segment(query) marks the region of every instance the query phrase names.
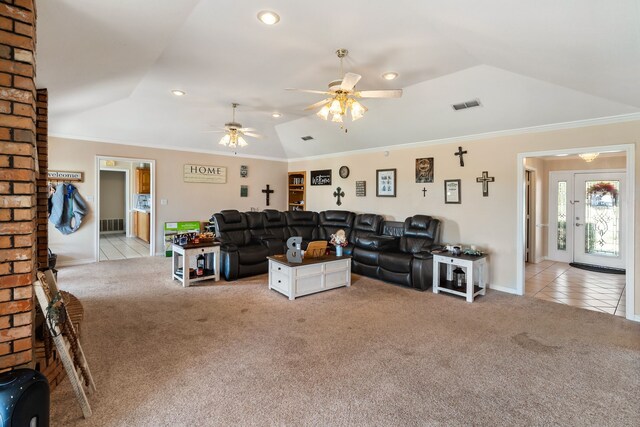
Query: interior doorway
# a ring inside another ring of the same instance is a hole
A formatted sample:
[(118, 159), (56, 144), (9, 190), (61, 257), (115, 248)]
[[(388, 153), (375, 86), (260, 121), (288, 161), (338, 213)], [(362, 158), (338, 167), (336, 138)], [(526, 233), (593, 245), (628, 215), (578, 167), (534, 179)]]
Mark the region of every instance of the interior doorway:
[[(585, 155), (586, 150), (574, 149), (519, 154), (518, 195), (518, 240), (517, 279), (518, 293), (597, 311), (620, 315), (636, 321), (633, 304), (634, 298), (634, 242), (635, 225), (626, 219), (634, 217), (633, 195), (635, 184), (634, 145), (590, 148), (590, 155)], [(528, 241), (538, 228), (545, 228), (542, 258), (532, 261), (530, 249), (527, 259)], [(543, 191), (543, 217), (538, 216), (532, 225), (530, 207), (535, 204), (530, 184), (537, 180), (537, 191)], [(526, 171), (534, 163), (536, 172), (543, 175), (534, 181)], [(592, 271), (574, 267), (574, 262), (602, 268)], [(625, 269), (627, 274), (615, 274), (601, 267)]]
[(142, 159), (128, 159), (112, 157), (97, 156), (96, 163), (96, 195), (97, 207), (96, 212), (98, 217), (96, 223), (96, 261), (109, 261), (150, 256), (154, 256), (154, 234), (155, 230), (152, 197), (154, 186), (153, 161)]

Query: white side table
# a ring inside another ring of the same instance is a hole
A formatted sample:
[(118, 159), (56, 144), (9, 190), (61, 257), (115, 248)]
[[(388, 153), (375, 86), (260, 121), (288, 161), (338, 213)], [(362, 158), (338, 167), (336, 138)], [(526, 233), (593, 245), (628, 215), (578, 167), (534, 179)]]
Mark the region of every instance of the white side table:
[[(441, 291), (465, 297), (467, 302), (473, 302), (475, 295), (486, 295), (486, 287), (488, 275), (488, 270), (487, 255), (478, 256), (460, 255), (453, 255), (449, 253), (433, 254), (433, 292), (437, 294)], [(463, 268), (465, 270), (466, 282), (466, 288), (456, 288), (455, 282), (454, 284), (452, 271), (454, 266)], [(441, 280), (440, 275), (440, 264), (447, 264), (447, 275), (446, 280)], [(475, 280), (477, 276), (477, 285), (475, 285)]]
[[(183, 246), (175, 244), (172, 245), (172, 278), (181, 282), (184, 287), (189, 287), (190, 283), (207, 280), (211, 280), (220, 281), (220, 242), (206, 242), (208, 243), (188, 244)], [(204, 274), (200, 276), (195, 275), (195, 271), (192, 275), (189, 269), (190, 263), (189, 261), (190, 257), (196, 257), (201, 254), (205, 256), (205, 263)], [(177, 274), (177, 271), (181, 264), (182, 274)]]

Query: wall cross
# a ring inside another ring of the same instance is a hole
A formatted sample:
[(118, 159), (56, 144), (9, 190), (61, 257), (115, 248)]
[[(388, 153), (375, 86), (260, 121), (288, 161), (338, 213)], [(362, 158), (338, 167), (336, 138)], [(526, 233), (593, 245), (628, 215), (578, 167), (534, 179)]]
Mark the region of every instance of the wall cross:
[(464, 167), (464, 163), (463, 156), (465, 154), (467, 154), (467, 150), (463, 151), (461, 146), (459, 146), (458, 152), (457, 152), (453, 154), (460, 157), (460, 166), (463, 167)]
[(336, 203), (339, 207), (342, 203), (341, 201), (341, 197), (345, 197), (345, 193), (341, 190), (341, 187), (337, 187), (336, 191), (334, 191), (333, 196), (338, 198), (337, 199)]
[(263, 189), (262, 192), (266, 194), (266, 206), (270, 206), (270, 194), (274, 193), (274, 190), (271, 190), (269, 185), (266, 185), (266, 189)]
[(422, 191), (423, 193), (423, 197), (426, 197), (426, 193), (427, 191), (426, 187), (423, 187)]
[(477, 177), (476, 180), (478, 183), (482, 183), (483, 198), (484, 197), (488, 197), (489, 193), (488, 183), (491, 182), (495, 182), (495, 177), (489, 177), (488, 175), (488, 171), (483, 171), (481, 177)]

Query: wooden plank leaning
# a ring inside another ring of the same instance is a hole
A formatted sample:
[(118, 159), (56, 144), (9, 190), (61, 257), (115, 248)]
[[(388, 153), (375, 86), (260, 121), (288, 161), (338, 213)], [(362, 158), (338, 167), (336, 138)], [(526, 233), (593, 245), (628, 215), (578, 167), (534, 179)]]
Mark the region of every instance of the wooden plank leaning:
[(93, 414), (86, 394), (95, 393), (96, 387), (76, 332), (70, 319), (65, 305), (59, 292), (55, 278), (50, 269), (36, 274), (38, 279), (34, 284), (34, 288), (38, 302), (46, 319), (46, 324), (52, 337), (77, 399), (80, 404), (84, 418), (88, 418)]

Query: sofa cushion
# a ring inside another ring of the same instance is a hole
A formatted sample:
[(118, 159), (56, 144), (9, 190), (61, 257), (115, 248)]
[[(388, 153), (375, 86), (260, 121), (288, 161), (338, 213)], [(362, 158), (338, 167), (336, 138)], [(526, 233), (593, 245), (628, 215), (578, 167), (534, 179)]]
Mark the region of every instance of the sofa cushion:
[(241, 213), (239, 211), (235, 210), (222, 210), (220, 213), (226, 224), (234, 224), (243, 222), (243, 218)]
[(355, 217), (354, 213), (348, 211), (334, 210), (328, 210), (319, 213), (318, 238), (320, 239), (329, 241), (331, 239), (331, 235), (336, 233), (339, 230), (344, 230), (347, 240), (350, 241), (352, 228)]
[(406, 274), (411, 273), (411, 265), (413, 258), (412, 254), (396, 252), (382, 252), (379, 257), (379, 267), (386, 270), (397, 273), (404, 273)]
[(398, 243), (398, 238), (390, 236), (374, 235), (364, 235), (362, 236), (357, 236), (354, 242), (355, 246), (360, 248), (373, 250), (380, 251), (384, 251), (397, 249)]
[(400, 251), (408, 253), (414, 253), (424, 251), (428, 251), (437, 240), (439, 232), (439, 220), (435, 219), (430, 216), (424, 215), (416, 215), (406, 219), (404, 223), (404, 233), (400, 240)]
[(310, 241), (317, 240), (317, 233), (318, 215), (316, 212), (306, 211), (288, 211), (285, 215), (287, 223), (288, 233), (287, 237), (298, 236), (302, 237), (307, 243)]
[(251, 235), (247, 223), (246, 215), (235, 210), (224, 210), (213, 215), (214, 222), (216, 233), (216, 237), (223, 243), (231, 243), (240, 247), (249, 243), (251, 239)]
[(265, 261), (269, 253), (268, 249), (264, 246), (259, 244), (253, 244), (240, 248), (238, 252), (239, 258), (239, 263), (242, 265), (248, 265), (260, 263)]

